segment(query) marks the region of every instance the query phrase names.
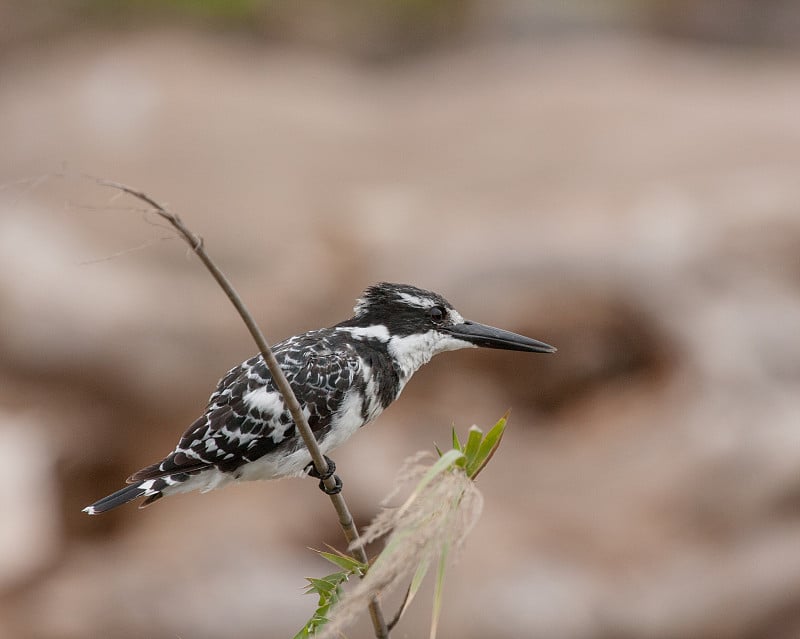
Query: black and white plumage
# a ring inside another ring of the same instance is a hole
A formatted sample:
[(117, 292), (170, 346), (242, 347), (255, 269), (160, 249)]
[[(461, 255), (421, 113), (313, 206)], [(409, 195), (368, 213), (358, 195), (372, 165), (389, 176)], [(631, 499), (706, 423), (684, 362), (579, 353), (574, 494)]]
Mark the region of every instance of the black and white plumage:
[[(554, 348), (530, 338), (465, 320), (441, 295), (408, 285), (381, 283), (368, 288), (356, 304), (352, 318), (334, 326), (297, 335), (273, 346), (273, 351), (297, 397), (324, 454), (332, 450), (377, 416), (398, 397), (413, 373), (440, 352), (478, 346), (534, 352), (554, 352)], [(83, 509), (88, 515), (101, 513), (143, 496), (143, 507), (164, 496), (198, 489), (205, 492), (235, 481), (270, 479), (303, 474), (311, 458), (260, 354), (229, 370), (211, 395), (206, 410), (185, 432), (174, 451), (161, 461), (136, 472), (127, 480), (130, 485)]]

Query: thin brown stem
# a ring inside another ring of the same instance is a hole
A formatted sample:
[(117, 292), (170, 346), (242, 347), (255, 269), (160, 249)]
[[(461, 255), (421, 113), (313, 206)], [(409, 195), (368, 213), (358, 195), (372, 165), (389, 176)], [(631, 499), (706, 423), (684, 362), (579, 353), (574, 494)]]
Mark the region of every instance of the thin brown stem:
[(400, 620), (406, 608), (408, 600), (411, 595), (411, 591), (413, 584), (413, 580), (409, 585), (407, 589), (402, 601), (393, 619), (387, 624), (387, 628), (390, 633), (396, 625)]
[[(256, 344), (268, 368), (273, 379), (287, 406), (310, 455), (317, 472), (324, 475), (328, 467), (314, 435), (303, 413), (300, 405), (290, 385), (263, 334), (229, 280), (205, 251), (203, 239), (188, 228), (177, 214), (171, 212), (144, 192), (119, 183), (103, 179), (97, 179), (98, 183), (128, 194), (149, 205), (161, 217), (171, 224), (188, 244), (214, 278), (238, 312)], [(340, 526), (349, 545), (358, 540), (359, 535), (348, 507), (342, 494), (338, 493), (329, 496), (338, 516)], [(369, 610), (376, 637), (380, 639), (388, 638), (389, 632), (377, 598), (370, 601)], [(366, 564), (369, 560), (362, 545), (355, 545), (354, 550), (357, 559)], [(327, 489), (332, 490), (337, 486), (332, 476), (323, 481)]]

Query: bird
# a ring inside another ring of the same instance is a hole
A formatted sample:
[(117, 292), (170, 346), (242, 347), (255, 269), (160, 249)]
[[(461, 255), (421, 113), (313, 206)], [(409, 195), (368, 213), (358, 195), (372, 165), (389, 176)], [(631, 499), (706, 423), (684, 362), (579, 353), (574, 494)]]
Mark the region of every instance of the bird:
[[(498, 328), (465, 319), (442, 295), (407, 284), (381, 282), (367, 288), (356, 302), (353, 317), (335, 325), (290, 337), (271, 348), (294, 392), (323, 454), (330, 452), (379, 415), (397, 399), (414, 373), (441, 352), (478, 347), (551, 354), (557, 350), (548, 344)], [(88, 515), (97, 515), (144, 496), (141, 509), (165, 496), (197, 490), (207, 492), (233, 482), (310, 475), (321, 478), (320, 488), (330, 493), (342, 488), (340, 479), (332, 491), (324, 489), (323, 480), (332, 475), (336, 465), (325, 455), (329, 471), (321, 476), (314, 468), (308, 451), (260, 353), (231, 369), (218, 383), (202, 415), (189, 426), (172, 452), (158, 462), (137, 471), (127, 479), (127, 486), (82, 509)]]

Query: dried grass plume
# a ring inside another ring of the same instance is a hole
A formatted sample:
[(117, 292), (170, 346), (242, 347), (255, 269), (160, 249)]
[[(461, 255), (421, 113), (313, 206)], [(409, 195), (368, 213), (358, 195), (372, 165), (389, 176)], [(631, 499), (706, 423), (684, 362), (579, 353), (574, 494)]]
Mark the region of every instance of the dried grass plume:
[[(364, 545), (388, 535), (384, 550), (372, 564), (364, 578), (341, 601), (332, 611), (329, 622), (317, 636), (321, 639), (339, 637), (344, 628), (357, 618), (368, 602), (380, 594), (390, 592), (399, 586), (404, 587), (433, 561), (437, 561), (443, 553), (450, 557), (458, 551), (480, 515), (484, 498), (462, 468), (453, 467), (437, 474), (425, 481), (432, 465), (421, 462), (435, 460), (431, 454), (423, 453), (407, 459), (397, 477), (395, 489), (383, 502), (384, 507), (364, 532), (358, 544)], [(387, 507), (386, 503), (395, 497), (402, 488), (413, 482), (416, 488), (400, 507)]]

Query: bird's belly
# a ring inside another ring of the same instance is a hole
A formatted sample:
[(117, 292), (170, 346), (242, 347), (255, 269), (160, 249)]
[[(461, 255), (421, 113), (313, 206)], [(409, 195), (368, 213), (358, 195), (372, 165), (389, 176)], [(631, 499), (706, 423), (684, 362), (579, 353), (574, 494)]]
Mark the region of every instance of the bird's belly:
[(280, 451), (274, 452), (241, 466), (231, 474), (237, 481), (253, 481), (273, 479), (284, 477), (299, 476), (311, 461), (310, 454), (304, 446), (292, 452)]
[(197, 490), (201, 492), (207, 492), (224, 486), (235, 479), (231, 474), (223, 472), (214, 467), (202, 471), (182, 482), (169, 485), (162, 490), (164, 495), (180, 494)]
[(342, 444), (360, 429), (364, 425), (379, 415), (383, 411), (378, 402), (376, 409), (370, 406), (365, 417), (362, 411), (364, 403), (364, 396), (359, 392), (351, 392), (346, 397), (340, 408), (331, 420), (331, 427), (325, 436), (320, 442), (320, 447), (323, 453), (330, 451)]

